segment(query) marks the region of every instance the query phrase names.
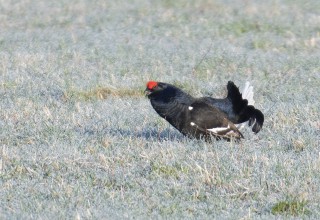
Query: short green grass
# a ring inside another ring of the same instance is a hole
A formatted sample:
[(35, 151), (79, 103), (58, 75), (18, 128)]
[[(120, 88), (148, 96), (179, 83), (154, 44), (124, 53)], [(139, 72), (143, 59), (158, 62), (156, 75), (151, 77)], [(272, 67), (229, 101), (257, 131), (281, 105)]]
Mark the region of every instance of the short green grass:
[(180, 164), (169, 165), (157, 164), (152, 163), (151, 166), (151, 171), (158, 175), (163, 175), (169, 178), (171, 177), (175, 178), (179, 178), (179, 173), (182, 173), (188, 175), (188, 167), (184, 166)]
[[(300, 218), (320, 219), (320, 159), (319, 155), (320, 107), (320, 51), (319, 0), (236, 1), (208, 0), (149, 1), (143, 0), (123, 1), (82, 1), (2, 1), (0, 5), (0, 219), (157, 219), (161, 218), (176, 219), (249, 219)], [(185, 138), (155, 113), (143, 92), (148, 79), (172, 83), (196, 96), (211, 95), (215, 97), (225, 97), (227, 81), (232, 80), (242, 88), (247, 80), (254, 85), (256, 106), (265, 114), (265, 123), (261, 132), (256, 135), (248, 128), (242, 131), (246, 138), (240, 143), (217, 141), (211, 143)]]
[(296, 201), (292, 200), (294, 201), (282, 201), (277, 203), (273, 206), (271, 210), (272, 214), (277, 215), (284, 215), (297, 216), (301, 216), (305, 215), (310, 214), (310, 212), (309, 210), (305, 208), (307, 203), (304, 201)]

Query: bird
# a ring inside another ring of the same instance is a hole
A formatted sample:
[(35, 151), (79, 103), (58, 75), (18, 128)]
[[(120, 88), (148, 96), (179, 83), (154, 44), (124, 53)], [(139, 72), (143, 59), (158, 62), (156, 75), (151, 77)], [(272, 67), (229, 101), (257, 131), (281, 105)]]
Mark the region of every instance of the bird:
[(254, 107), (253, 94), (253, 88), (248, 82), (246, 85), (242, 95), (239, 89), (232, 81), (228, 81), (227, 86), (228, 96), (224, 98), (214, 98), (209, 96), (205, 97), (195, 98), (181, 89), (171, 84), (162, 82), (152, 81), (148, 81), (146, 85), (145, 94), (150, 101), (152, 106), (157, 113), (181, 133), (190, 138), (210, 140), (214, 139), (239, 140), (245, 138), (239, 129), (243, 127), (245, 123), (252, 127), (253, 133), (258, 133), (262, 128), (264, 120), (264, 116), (262, 112)]

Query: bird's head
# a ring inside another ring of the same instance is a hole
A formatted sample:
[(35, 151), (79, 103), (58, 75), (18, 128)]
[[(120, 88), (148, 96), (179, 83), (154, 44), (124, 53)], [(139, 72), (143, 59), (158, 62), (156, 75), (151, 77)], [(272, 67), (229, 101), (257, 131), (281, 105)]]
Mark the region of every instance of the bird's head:
[(146, 96), (150, 96), (152, 94), (160, 92), (164, 90), (167, 86), (167, 84), (159, 82), (153, 81), (149, 81), (148, 83), (147, 81), (145, 92)]

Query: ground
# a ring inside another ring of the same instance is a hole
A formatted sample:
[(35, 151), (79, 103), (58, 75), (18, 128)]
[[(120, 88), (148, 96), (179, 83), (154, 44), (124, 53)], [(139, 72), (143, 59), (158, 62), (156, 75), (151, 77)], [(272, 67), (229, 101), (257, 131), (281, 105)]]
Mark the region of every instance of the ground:
[[(52, 1), (0, 1), (0, 212), (0, 219), (57, 219), (66, 218), (77, 219), (170, 218), (225, 219), (320, 218), (320, 113), (320, 58), (320, 1), (278, 0), (273, 1), (243, 0), (236, 1), (208, 0), (193, 1), (179, 0), (149, 1), (145, 0), (119, 1), (60, 0)], [(233, 80), (240, 88), (249, 80), (254, 87), (256, 107), (265, 114), (265, 123), (261, 132), (255, 135), (248, 128), (243, 131), (245, 138), (241, 143), (222, 141), (205, 142), (184, 137), (155, 113), (143, 92), (147, 80), (163, 81), (177, 85), (195, 96), (211, 95), (215, 97), (225, 97), (227, 80)]]

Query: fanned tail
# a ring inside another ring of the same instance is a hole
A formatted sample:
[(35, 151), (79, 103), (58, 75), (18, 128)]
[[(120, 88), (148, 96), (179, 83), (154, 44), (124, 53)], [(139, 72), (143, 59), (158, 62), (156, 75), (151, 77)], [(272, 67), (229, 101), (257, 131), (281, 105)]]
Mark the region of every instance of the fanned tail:
[(237, 127), (238, 129), (242, 129), (246, 124), (247, 121), (249, 121), (248, 125), (251, 126), (253, 125), (252, 130), (253, 132), (258, 133), (261, 129), (263, 125), (264, 120), (264, 116), (262, 112), (259, 110), (254, 108), (253, 103), (254, 105), (253, 92), (253, 86), (251, 86), (249, 82), (246, 82), (242, 95), (239, 91), (239, 88), (231, 81), (229, 81), (227, 87), (228, 91), (228, 95), (227, 97), (232, 103), (233, 109), (236, 114), (239, 115)]

